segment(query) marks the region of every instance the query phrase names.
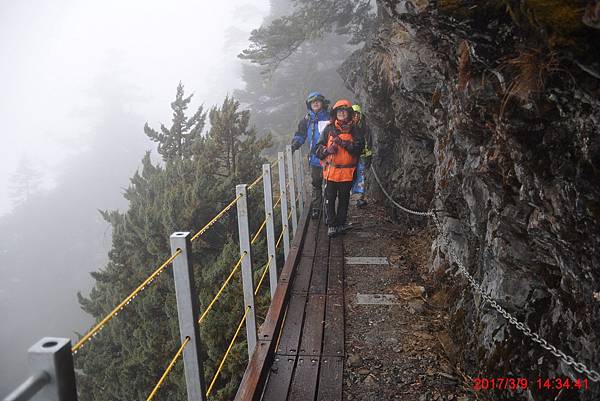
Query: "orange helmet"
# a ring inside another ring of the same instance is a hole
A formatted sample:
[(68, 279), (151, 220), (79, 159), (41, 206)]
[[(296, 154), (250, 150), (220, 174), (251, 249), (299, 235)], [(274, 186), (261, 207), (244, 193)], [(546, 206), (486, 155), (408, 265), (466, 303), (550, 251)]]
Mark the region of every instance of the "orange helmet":
[(346, 110), (348, 113), (348, 119), (352, 119), (354, 112), (352, 103), (348, 100), (344, 99), (341, 99), (336, 102), (331, 110), (331, 114), (332, 118), (336, 119), (336, 114), (338, 110)]

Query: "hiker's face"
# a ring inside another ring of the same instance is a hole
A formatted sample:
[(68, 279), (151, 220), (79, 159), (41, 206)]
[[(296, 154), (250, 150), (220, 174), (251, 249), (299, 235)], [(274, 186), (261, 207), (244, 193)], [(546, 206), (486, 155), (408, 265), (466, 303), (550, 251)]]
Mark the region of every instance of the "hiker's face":
[(311, 107), (312, 111), (316, 113), (322, 109), (323, 105), (322, 101), (318, 100), (313, 100), (310, 105), (311, 105)]
[(341, 110), (337, 110), (336, 118), (341, 121), (346, 121), (348, 117), (348, 111), (343, 109), (339, 109)]

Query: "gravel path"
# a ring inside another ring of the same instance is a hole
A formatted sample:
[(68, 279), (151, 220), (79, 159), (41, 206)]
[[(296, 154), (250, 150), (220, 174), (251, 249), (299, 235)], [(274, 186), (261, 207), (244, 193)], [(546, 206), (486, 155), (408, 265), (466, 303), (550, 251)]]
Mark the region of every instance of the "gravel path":
[[(392, 224), (388, 219), (386, 211), (382, 207), (370, 203), (364, 210), (351, 207), (350, 221), (357, 226), (345, 235), (345, 256), (370, 256), (387, 257), (390, 265), (345, 265), (345, 338), (347, 358), (344, 374), (344, 399), (348, 401), (369, 400), (437, 401), (448, 400), (464, 401), (485, 399), (483, 394), (470, 391), (466, 379), (455, 366), (452, 341), (448, 335), (447, 323), (449, 319), (446, 310), (447, 297), (444, 288), (436, 288), (435, 282), (428, 272), (428, 261), (432, 238), (432, 227), (410, 229), (405, 225)], [(357, 305), (357, 294), (384, 294), (394, 296), (393, 305)]]

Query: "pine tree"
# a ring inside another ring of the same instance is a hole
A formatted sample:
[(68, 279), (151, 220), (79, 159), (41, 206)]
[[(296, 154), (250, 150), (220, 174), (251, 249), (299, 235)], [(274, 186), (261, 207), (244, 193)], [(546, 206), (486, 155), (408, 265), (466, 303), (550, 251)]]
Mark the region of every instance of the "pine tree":
[(333, 0), (321, 0), (317, 2), (310, 0), (296, 0), (294, 4), (293, 12), (274, 19), (252, 32), (250, 38), (250, 47), (242, 51), (239, 57), (265, 67), (264, 74), (270, 74), (299, 49), (301, 45), (307, 41), (321, 39), (326, 35), (332, 33), (340, 35), (350, 34), (349, 44), (357, 44), (366, 40), (374, 26), (374, 16), (371, 12), (372, 7), (369, 0), (349, 0), (345, 1)]
[[(130, 205), (126, 212), (106, 211), (101, 213), (113, 228), (113, 243), (108, 264), (92, 276), (97, 282), (88, 297), (79, 296), (82, 308), (99, 320), (135, 288), (170, 254), (169, 235), (175, 231), (198, 229), (220, 211), (235, 195), (234, 185), (259, 176), (264, 160), (259, 154), (270, 145), (268, 138), (257, 140), (253, 129), (248, 127), (249, 113), (239, 109), (239, 102), (227, 97), (222, 107), (211, 109), (213, 127), (196, 151), (175, 153), (174, 148), (163, 147), (163, 155), (167, 160), (164, 166), (152, 164), (149, 153), (143, 158), (141, 170), (132, 177), (130, 186), (124, 194)], [(145, 399), (180, 345), (174, 289), (171, 270), (167, 269), (153, 284), (149, 286), (76, 355), (75, 360), (79, 373), (78, 386), (82, 401)], [(192, 255), (201, 308), (207, 305), (239, 257), (236, 215), (234, 211), (229, 213), (193, 244)], [(239, 273), (201, 326), (201, 335), (206, 355), (206, 379), (210, 380), (243, 313), (240, 278)], [(243, 338), (235, 348), (215, 388), (213, 399), (227, 399), (231, 397), (243, 372), (245, 345)], [(186, 400), (183, 365), (180, 361), (160, 390), (161, 399)], [(251, 232), (257, 228), (264, 215), (260, 202), (250, 196), (251, 206), (257, 212), (250, 215)], [(261, 266), (265, 261), (264, 242), (257, 244), (254, 267)], [(264, 297), (259, 297), (259, 304), (265, 306)]]
[(240, 110), (240, 103), (235, 98), (227, 96), (220, 108), (213, 107), (209, 113), (211, 128), (207, 136), (206, 147), (212, 166), (217, 173), (226, 176), (233, 176), (244, 181), (251, 178), (247, 174), (248, 165), (256, 162), (257, 151), (270, 147), (270, 135), (257, 140), (255, 129), (249, 127), (250, 114), (249, 110)]
[(171, 108), (173, 111), (173, 116), (171, 128), (167, 129), (165, 125), (161, 123), (160, 132), (156, 131), (146, 123), (144, 129), (147, 136), (153, 141), (158, 143), (158, 153), (162, 156), (163, 160), (167, 161), (179, 158), (190, 157), (194, 152), (198, 152), (198, 148), (201, 144), (202, 138), (201, 134), (205, 124), (206, 115), (201, 105), (191, 118), (186, 117), (185, 113), (193, 95), (184, 98), (184, 85), (180, 82), (177, 88), (176, 100), (171, 103)]
[(302, 45), (274, 71), (267, 78), (260, 73), (265, 68), (254, 64), (243, 64), (243, 78), (247, 86), (242, 90), (235, 91), (235, 95), (244, 105), (252, 110), (252, 124), (256, 126), (259, 132), (270, 132), (273, 136), (273, 141), (277, 144), (276, 148), (281, 149), (283, 145), (289, 144), (292, 136), (296, 129), (299, 120), (306, 112), (305, 98), (309, 92), (319, 91), (332, 101), (341, 98), (352, 98), (352, 94), (344, 87), (344, 83), (337, 70), (345, 59), (352, 53), (354, 47), (347, 45), (347, 37), (334, 34), (330, 34), (322, 39), (307, 42)]

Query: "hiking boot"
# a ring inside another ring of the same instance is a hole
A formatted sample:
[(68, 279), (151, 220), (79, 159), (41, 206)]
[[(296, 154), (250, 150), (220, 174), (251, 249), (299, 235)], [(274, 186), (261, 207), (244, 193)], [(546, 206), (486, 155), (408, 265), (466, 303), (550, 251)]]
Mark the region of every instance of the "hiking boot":
[(320, 214), (320, 210), (318, 209), (312, 209), (311, 212), (311, 218), (314, 219), (318, 219)]
[(329, 238), (332, 238), (336, 236), (338, 232), (337, 229), (338, 228), (334, 226), (330, 226), (328, 227), (328, 231), (327, 233)]
[(367, 206), (367, 201), (363, 199), (359, 199), (356, 204), (358, 208), (363, 208)]
[(352, 228), (353, 227), (349, 224), (344, 224), (336, 227), (337, 234), (344, 234)]

